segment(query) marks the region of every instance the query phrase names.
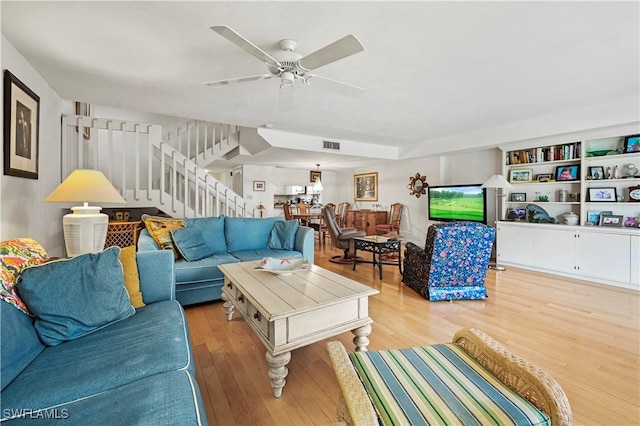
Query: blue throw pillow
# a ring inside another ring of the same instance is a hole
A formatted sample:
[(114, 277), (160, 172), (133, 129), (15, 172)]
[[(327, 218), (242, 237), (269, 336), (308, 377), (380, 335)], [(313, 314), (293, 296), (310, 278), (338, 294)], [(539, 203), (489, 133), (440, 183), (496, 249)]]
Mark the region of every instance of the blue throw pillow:
[(110, 324), (132, 316), (136, 311), (131, 305), (124, 283), (124, 273), (119, 259), (120, 247), (111, 247), (101, 253), (80, 255), (74, 258), (54, 261), (25, 269), (19, 279), (17, 285), (18, 293), (29, 309), (35, 316), (34, 327), (41, 341), (49, 346), (55, 346), (66, 341), (78, 338), (98, 330)]
[(192, 218), (186, 219), (187, 227), (190, 227), (199, 230), (202, 238), (213, 254), (218, 254), (227, 253), (227, 243), (226, 243), (224, 227), (225, 223), (225, 215), (221, 215), (217, 217)]
[(231, 253), (238, 251), (266, 249), (271, 231), (276, 221), (283, 221), (275, 217), (263, 218), (254, 218), (226, 217), (225, 222), (224, 229), (228, 252)]
[(175, 245), (184, 259), (188, 261), (196, 261), (211, 256), (215, 253), (204, 240), (201, 230), (188, 225), (187, 227), (179, 229), (172, 230), (171, 233)]
[(279, 221), (274, 224), (269, 238), (268, 245), (269, 248), (276, 249), (293, 250), (295, 245), (295, 238), (299, 225), (298, 220), (291, 220), (287, 221)]

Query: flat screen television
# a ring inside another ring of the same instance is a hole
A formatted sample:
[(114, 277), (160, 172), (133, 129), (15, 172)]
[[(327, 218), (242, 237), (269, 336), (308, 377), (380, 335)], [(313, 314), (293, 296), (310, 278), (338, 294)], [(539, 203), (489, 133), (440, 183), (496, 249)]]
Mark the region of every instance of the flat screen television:
[(466, 185), (454, 185), (428, 186), (428, 202), (429, 206), (428, 211), (429, 220), (436, 221), (472, 221), (486, 224), (487, 217), (486, 200), (486, 190), (479, 184), (470, 184)]

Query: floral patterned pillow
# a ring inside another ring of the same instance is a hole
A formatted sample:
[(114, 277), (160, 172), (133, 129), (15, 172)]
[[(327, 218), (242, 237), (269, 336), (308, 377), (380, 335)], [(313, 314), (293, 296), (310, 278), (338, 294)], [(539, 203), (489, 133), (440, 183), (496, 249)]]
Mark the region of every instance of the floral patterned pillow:
[(32, 316), (33, 315), (16, 293), (15, 286), (17, 278), (24, 269), (28, 267), (41, 264), (47, 260), (48, 256), (45, 250), (36, 240), (29, 238), (17, 238), (19, 239), (8, 240), (0, 243), (0, 298), (20, 310)]

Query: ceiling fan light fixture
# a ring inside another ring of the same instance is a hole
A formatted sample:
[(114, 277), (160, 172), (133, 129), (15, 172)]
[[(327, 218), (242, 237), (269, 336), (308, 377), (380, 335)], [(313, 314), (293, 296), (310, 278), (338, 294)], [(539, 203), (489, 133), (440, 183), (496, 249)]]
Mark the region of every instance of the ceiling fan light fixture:
[(292, 72), (282, 72), (281, 77), (281, 88), (286, 87), (292, 87), (294, 86), (295, 76)]

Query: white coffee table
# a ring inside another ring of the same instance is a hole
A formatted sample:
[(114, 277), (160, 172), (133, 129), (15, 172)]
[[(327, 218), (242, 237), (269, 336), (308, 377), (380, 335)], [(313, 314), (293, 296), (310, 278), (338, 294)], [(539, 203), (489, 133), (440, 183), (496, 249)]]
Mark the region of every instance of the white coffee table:
[(366, 351), (373, 321), (368, 315), (368, 297), (379, 293), (379, 291), (315, 265), (310, 265), (309, 269), (288, 275), (280, 275), (257, 269), (258, 261), (219, 265), (220, 270), (225, 274), (225, 282), (222, 295), (227, 319), (231, 321), (234, 309), (238, 310), (267, 348), (265, 356), (269, 367), (268, 375), (271, 380), (274, 396), (280, 398), (288, 372), (287, 365), (291, 358), (291, 351), (350, 330), (355, 336), (353, 340), (357, 351)]

